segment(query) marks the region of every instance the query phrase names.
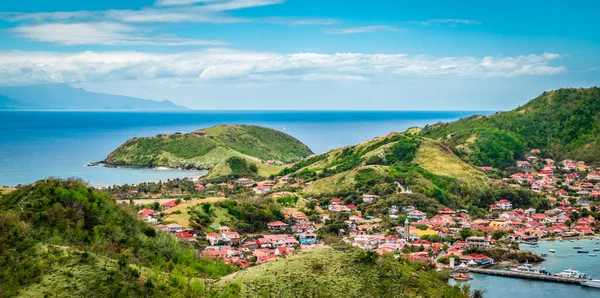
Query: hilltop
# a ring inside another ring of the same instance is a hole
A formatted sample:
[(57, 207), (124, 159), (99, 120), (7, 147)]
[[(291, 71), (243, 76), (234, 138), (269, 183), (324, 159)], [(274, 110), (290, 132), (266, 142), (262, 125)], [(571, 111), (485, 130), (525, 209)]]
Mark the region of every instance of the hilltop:
[(419, 136), (418, 130), (411, 129), (403, 133), (393, 133), (367, 141), (357, 145), (339, 148), (318, 156), (301, 161), (288, 168), (283, 169), (280, 175), (286, 175), (298, 179), (303, 179), (309, 183), (302, 191), (306, 196), (359, 198), (364, 192), (399, 198), (406, 196), (401, 191), (401, 187), (407, 187), (415, 191), (415, 195), (410, 195), (412, 203), (420, 205), (426, 204), (428, 208), (437, 208), (427, 197), (434, 198), (440, 204), (454, 207), (458, 206), (463, 195), (462, 191), (479, 192), (491, 188), (491, 181), (485, 174), (462, 160), (441, 142)]
[(308, 147), (296, 139), (282, 132), (268, 128), (248, 125), (220, 125), (183, 134), (179, 133), (150, 137), (130, 139), (110, 154), (105, 161), (108, 165), (118, 166), (163, 167), (195, 169), (215, 169), (214, 176), (227, 175), (241, 163), (235, 161), (224, 164), (234, 156), (243, 160), (248, 164), (241, 167), (251, 167), (254, 172), (268, 173), (278, 172), (280, 168), (263, 163), (268, 160), (281, 163), (289, 163), (303, 159), (312, 153)]
[(600, 87), (577, 89), (562, 89), (546, 92), (522, 106), (507, 112), (502, 112), (487, 116), (478, 115), (448, 123), (440, 123), (428, 126), (422, 130), (421, 134), (426, 137), (437, 139), (450, 146), (454, 152), (470, 163), (479, 166), (505, 167), (514, 164), (515, 160), (522, 159), (527, 152), (532, 149), (540, 149), (547, 154), (557, 159), (565, 158), (582, 160), (591, 163), (600, 163), (600, 155)]
[(66, 84), (44, 84), (40, 85), (0, 87), (0, 109), (46, 109), (69, 110), (157, 110), (161, 111), (168, 110), (188, 110), (188, 108), (177, 105), (167, 100), (161, 101), (156, 101), (125, 96), (115, 95), (102, 93), (92, 92), (79, 88), (74, 88)]

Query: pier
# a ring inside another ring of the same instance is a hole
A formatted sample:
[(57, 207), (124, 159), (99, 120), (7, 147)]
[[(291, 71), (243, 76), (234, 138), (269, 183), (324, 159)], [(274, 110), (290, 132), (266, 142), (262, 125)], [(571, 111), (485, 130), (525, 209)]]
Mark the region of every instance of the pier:
[(536, 274), (527, 273), (504, 270), (491, 269), (479, 268), (469, 268), (468, 271), (470, 272), (482, 274), (501, 276), (517, 278), (537, 280), (544, 281), (560, 283), (576, 284), (579, 285), (582, 279), (566, 277), (562, 277), (550, 275)]

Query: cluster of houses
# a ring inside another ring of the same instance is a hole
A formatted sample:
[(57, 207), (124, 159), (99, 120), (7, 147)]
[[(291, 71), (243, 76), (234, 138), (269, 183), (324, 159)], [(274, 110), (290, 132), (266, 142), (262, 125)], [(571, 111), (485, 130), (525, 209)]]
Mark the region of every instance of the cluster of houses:
[[(354, 246), (364, 249), (373, 250), (380, 254), (400, 252), (405, 253), (405, 257), (411, 260), (434, 262), (441, 257), (455, 255), (461, 262), (472, 265), (494, 263), (493, 259), (481, 254), (462, 254), (467, 248), (487, 248), (496, 242), (491, 236), (495, 230), (506, 231), (504, 240), (519, 241), (534, 241), (548, 237), (567, 237), (593, 235), (595, 226), (599, 223), (591, 216), (579, 219), (575, 222), (571, 223), (570, 217), (572, 212), (581, 212), (580, 208), (574, 208), (564, 201), (555, 208), (539, 214), (533, 209), (513, 209), (510, 200), (500, 200), (491, 206), (491, 209), (501, 211), (496, 218), (470, 220), (465, 212), (455, 211), (449, 208), (440, 209), (436, 215), (428, 219), (425, 213), (415, 210), (408, 212), (404, 225), (393, 228), (396, 233), (384, 233), (380, 224), (381, 220), (377, 218), (365, 219), (359, 216), (350, 216), (349, 220), (345, 222), (349, 230), (348, 236), (343, 239)], [(475, 236), (469, 237), (463, 241), (458, 241), (444, 250), (444, 239), (450, 236), (458, 237), (461, 230), (466, 228), (477, 231), (486, 236)], [(431, 242), (432, 236), (441, 242)], [(419, 251), (415, 251), (414, 247), (418, 247)]]
[[(251, 264), (260, 264), (271, 261), (300, 249), (310, 248), (319, 246), (316, 233), (309, 231), (292, 234), (271, 234), (263, 235), (255, 239), (240, 239), (237, 232), (214, 232), (206, 235), (210, 245), (201, 252), (201, 256), (223, 259), (226, 263), (235, 264), (245, 267)], [(267, 225), (270, 231), (277, 232), (287, 230), (288, 225), (282, 222), (267, 223)], [(218, 227), (220, 229), (227, 227)]]
[[(582, 161), (575, 161), (567, 159), (561, 161), (557, 163), (551, 158), (547, 158), (543, 159), (537, 156), (541, 151), (537, 149), (533, 149), (530, 155), (526, 156), (527, 161), (517, 161), (517, 167), (524, 171), (512, 174), (509, 178), (502, 179), (511, 186), (514, 187), (529, 187), (532, 191), (552, 195), (567, 196), (569, 195), (583, 198), (591, 196), (596, 197), (600, 195), (600, 172), (587, 165)], [(538, 171), (533, 169), (538, 167)]]
[(274, 234), (268, 234), (255, 238), (246, 238), (240, 239), (239, 233), (229, 231), (229, 227), (219, 227), (215, 229), (219, 232), (213, 232), (206, 235), (210, 245), (200, 254), (204, 256), (220, 258), (228, 263), (235, 264), (245, 267), (253, 263), (258, 264), (277, 259), (279, 257), (293, 252), (297, 249), (307, 248), (320, 246), (317, 239), (316, 229), (313, 223), (309, 221), (305, 213), (294, 211), (285, 214), (285, 218), (286, 222), (278, 221), (270, 222), (266, 224), (267, 231)]

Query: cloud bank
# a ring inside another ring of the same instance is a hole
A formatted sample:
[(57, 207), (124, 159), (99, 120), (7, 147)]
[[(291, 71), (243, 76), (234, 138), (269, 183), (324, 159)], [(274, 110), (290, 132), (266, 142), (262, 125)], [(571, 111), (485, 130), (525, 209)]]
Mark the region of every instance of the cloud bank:
[(140, 52), (86, 52), (72, 53), (50, 52), (26, 52), (18, 51), (0, 52), (0, 85), (11, 85), (41, 83), (67, 83), (169, 78), (198, 81), (273, 82), (306, 81), (329, 81), (333, 80), (385, 82), (396, 80), (406, 77), (498, 77), (543, 76), (554, 75), (565, 71), (565, 67), (550, 65), (552, 61), (561, 58), (558, 54), (547, 53), (539, 55), (531, 55), (508, 57), (439, 57), (399, 54), (378, 54), (344, 53), (329, 54), (309, 53), (282, 54), (278, 53), (238, 51), (223, 49), (208, 49), (203, 51), (163, 54)]

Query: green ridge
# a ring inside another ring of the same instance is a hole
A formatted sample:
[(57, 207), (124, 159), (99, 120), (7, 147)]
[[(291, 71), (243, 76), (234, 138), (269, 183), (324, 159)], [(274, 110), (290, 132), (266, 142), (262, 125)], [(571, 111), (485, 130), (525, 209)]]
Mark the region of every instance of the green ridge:
[(199, 169), (211, 169), (231, 157), (236, 156), (257, 162), (261, 160), (272, 160), (287, 163), (298, 161), (306, 157), (312, 153), (308, 147), (296, 139), (282, 132), (267, 128), (257, 126), (241, 125), (220, 125), (184, 134), (179, 133), (149, 137), (130, 139), (110, 154), (105, 161), (108, 165), (118, 166), (163, 167)]

